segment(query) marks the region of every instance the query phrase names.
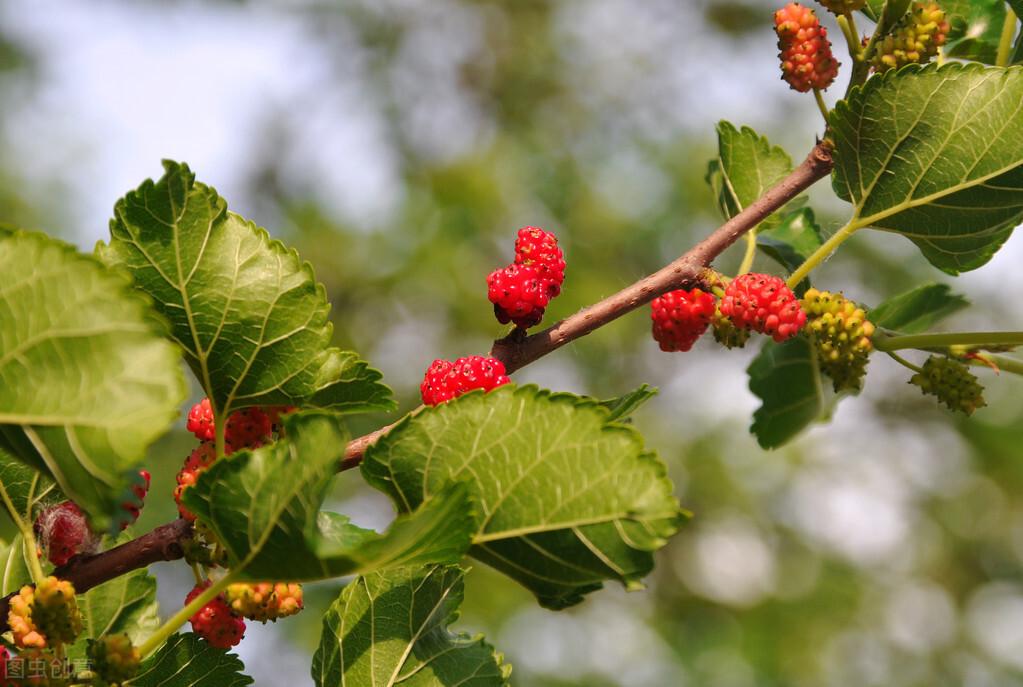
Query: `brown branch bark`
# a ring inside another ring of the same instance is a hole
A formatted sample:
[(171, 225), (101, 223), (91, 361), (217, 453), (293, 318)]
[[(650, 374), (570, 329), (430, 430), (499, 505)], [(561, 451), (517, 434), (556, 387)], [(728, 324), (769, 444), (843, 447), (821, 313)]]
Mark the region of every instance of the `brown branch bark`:
[[(515, 334), (495, 342), (490, 355), (500, 359), (511, 373), (637, 308), (663, 293), (698, 282), (704, 269), (736, 240), (817, 181), (828, 175), (833, 165), (830, 146), (820, 142), (793, 173), (672, 263), (618, 292), (539, 333), (528, 336)], [(184, 556), (183, 544), (192, 534), (191, 523), (179, 519), (125, 544), (99, 554), (78, 557), (54, 571), (55, 576), (72, 581), (77, 591), (83, 592), (115, 577), (160, 561), (176, 560)], [(351, 469), (359, 465), (366, 449), (398, 423), (394, 423), (351, 441), (348, 445), (339, 470)], [(7, 630), (7, 610), (10, 596), (0, 600), (0, 632)]]
[[(685, 287), (699, 281), (703, 272), (717, 256), (774, 212), (831, 172), (833, 165), (831, 148), (826, 141), (816, 145), (804, 161), (786, 178), (717, 229), (705, 239), (671, 263), (616, 293), (536, 334), (524, 337), (517, 328), (509, 336), (494, 342), (490, 355), (501, 360), (509, 374), (575, 340), (584, 336), (669, 291)], [(358, 466), (366, 449), (394, 427), (394, 423), (351, 441), (339, 470), (344, 471)]]
[(517, 338), (513, 335), (495, 342), (490, 355), (501, 360), (509, 374), (572, 341), (586, 335), (667, 292), (692, 285), (700, 280), (701, 273), (722, 252), (767, 217), (831, 171), (833, 165), (830, 147), (821, 142), (811, 152), (804, 162), (785, 179), (716, 230), (702, 241), (670, 264), (601, 301), (580, 311), (543, 331), (524, 338)]
[[(101, 553), (90, 555), (79, 555), (53, 571), (53, 576), (71, 581), (77, 593), (83, 593), (105, 582), (134, 570), (145, 567), (153, 563), (180, 559), (184, 556), (183, 544), (192, 534), (192, 524), (187, 520), (177, 519), (135, 539)], [(11, 594), (0, 599), (0, 633), (9, 630), (7, 621)]]

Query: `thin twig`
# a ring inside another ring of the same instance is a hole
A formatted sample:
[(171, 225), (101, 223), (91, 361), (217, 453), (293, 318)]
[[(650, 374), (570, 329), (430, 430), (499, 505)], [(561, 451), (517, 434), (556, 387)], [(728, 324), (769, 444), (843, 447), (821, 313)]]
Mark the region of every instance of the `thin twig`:
[[(501, 360), (509, 374), (575, 340), (611, 322), (667, 292), (702, 280), (704, 271), (714, 259), (739, 238), (754, 228), (763, 220), (815, 183), (829, 174), (833, 165), (831, 147), (823, 142), (817, 144), (808, 156), (792, 173), (694, 247), (665, 267), (601, 301), (536, 334), (524, 337), (516, 330), (512, 335), (494, 342), (490, 355)], [(344, 471), (358, 466), (367, 447), (393, 428), (392, 424), (349, 442), (340, 470)]]
[[(831, 148), (825, 143), (819, 143), (802, 164), (785, 179), (671, 264), (543, 331), (527, 337), (511, 336), (495, 342), (491, 355), (500, 359), (511, 373), (643, 305), (662, 294), (700, 281), (708, 265), (736, 240), (817, 181), (828, 175), (832, 167)], [(52, 573), (59, 578), (70, 580), (79, 593), (126, 573), (160, 561), (176, 560), (184, 557), (184, 542), (192, 536), (192, 523), (179, 519), (118, 547), (95, 555), (79, 555)], [(395, 423), (350, 441), (338, 470), (347, 470), (360, 465), (365, 449), (399, 423)], [(0, 632), (5, 631), (9, 596), (0, 600)]]
[(694, 247), (665, 267), (601, 301), (573, 315), (545, 330), (522, 339), (502, 339), (495, 342), (490, 354), (503, 362), (509, 374), (572, 341), (584, 336), (665, 293), (700, 281), (703, 270), (719, 255), (740, 237), (816, 182), (829, 174), (833, 165), (830, 146), (820, 142), (792, 173)]
[[(83, 593), (105, 582), (137, 569), (143, 568), (153, 563), (181, 559), (184, 555), (184, 542), (192, 536), (192, 524), (186, 520), (177, 519), (133, 540), (98, 554), (76, 556), (64, 565), (55, 569), (52, 574), (60, 579), (71, 581), (77, 593)], [(0, 599), (0, 633), (9, 630), (7, 622), (9, 602), (14, 593)]]

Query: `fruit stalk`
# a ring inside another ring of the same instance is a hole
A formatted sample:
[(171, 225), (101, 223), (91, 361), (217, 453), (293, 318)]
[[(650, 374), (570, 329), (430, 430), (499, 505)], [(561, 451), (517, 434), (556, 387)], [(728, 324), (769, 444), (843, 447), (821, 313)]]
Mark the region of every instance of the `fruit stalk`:
[(1017, 23), (1017, 16), (1014, 10), (1010, 6), (1006, 10), (1006, 14), (996, 56), (996, 66), (1003, 67), (1008, 67), (1012, 50), (1012, 45), (1013, 39), (1016, 33)]
[(139, 648), (140, 655), (144, 659), (157, 649), (186, 622), (210, 601), (224, 590), (232, 582), (235, 572), (232, 571), (213, 583), (206, 589), (183, 607), (160, 626)]
[[(2, 481), (0, 481), (0, 497), (12, 520), (22, 535), (23, 539), (24, 557), (34, 580), (37, 584), (45, 577), (37, 553), (37, 546), (31, 522), (26, 521), (15, 507)], [(29, 501), (31, 504), (32, 493), (29, 493)], [(6, 620), (6, 608), (3, 615)]]
[(850, 12), (837, 16), (837, 20), (847, 44), (850, 56), (854, 61), (858, 61), (862, 59), (863, 49), (853, 17)]

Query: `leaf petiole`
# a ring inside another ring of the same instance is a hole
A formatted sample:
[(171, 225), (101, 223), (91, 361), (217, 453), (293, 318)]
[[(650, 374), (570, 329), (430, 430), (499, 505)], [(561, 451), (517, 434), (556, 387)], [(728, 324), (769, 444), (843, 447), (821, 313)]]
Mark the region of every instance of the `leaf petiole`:
[(846, 240), (861, 227), (854, 219), (843, 227), (813, 252), (790, 276), (787, 281), (788, 288), (793, 288), (808, 276), (810, 272), (822, 263)]
[(830, 111), (823, 99), (822, 92), (818, 89), (814, 87), (813, 92), (816, 103), (824, 119), (826, 127), (827, 126)]
[(837, 17), (837, 21), (847, 42), (850, 57), (857, 63), (863, 61), (863, 47), (861, 44), (855, 22), (851, 12), (846, 13)]
[(1008, 67), (1012, 50), (1013, 38), (1015, 37), (1017, 25), (1017, 16), (1014, 10), (1008, 6), (997, 51), (995, 65), (999, 67)]
[(919, 334), (886, 337), (882, 336), (876, 338), (872, 341), (876, 349), (887, 352), (906, 349), (924, 349), (945, 348), (953, 346), (965, 346), (979, 348), (1005, 346), (1023, 346), (1023, 331), (1009, 331), (1007, 332), (962, 332)]
[(849, 95), (853, 87), (863, 84), (869, 75), (870, 67), (870, 60), (872, 59), (877, 41), (883, 37), (892, 28), (886, 24), (886, 17), (882, 16), (878, 22), (866, 45), (862, 47), (858, 53), (859, 57), (855, 60), (851, 77), (846, 90), (846, 98)]
[(891, 351), (886, 351), (886, 354), (901, 365), (917, 373), (923, 373), (922, 369), (918, 366), (912, 363), (901, 356)]
[[(38, 584), (46, 577), (42, 569), (37, 551), (37, 545), (31, 523), (26, 521), (15, 507), (4, 484), (0, 480), (0, 496), (4, 505), (23, 538), (24, 552), (24, 557), (28, 565), (34, 581)], [(32, 494), (29, 494), (29, 503), (31, 503)]]
[(757, 245), (756, 230), (754, 229), (747, 233), (745, 237), (746, 245), (744, 255), (737, 272), (737, 276), (749, 272), (753, 264), (756, 252)]

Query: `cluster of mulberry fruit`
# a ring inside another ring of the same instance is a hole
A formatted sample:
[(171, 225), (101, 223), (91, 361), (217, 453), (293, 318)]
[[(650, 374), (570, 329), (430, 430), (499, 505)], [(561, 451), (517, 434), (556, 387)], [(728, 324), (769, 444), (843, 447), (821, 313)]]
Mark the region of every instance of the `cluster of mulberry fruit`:
[[(797, 2), (793, 2), (778, 10), (774, 16), (783, 79), (796, 91), (825, 90), (835, 81), (840, 64), (834, 57), (826, 26), (822, 26), (813, 10)], [(865, 58), (875, 72), (883, 72), (910, 64), (925, 64), (937, 55), (939, 48), (945, 44), (950, 27), (947, 15), (937, 2), (916, 0), (888, 33), (874, 42), (872, 52)], [(819, 0), (820, 4), (836, 15), (849, 17), (853, 11), (863, 9), (866, 0)], [(863, 38), (863, 46), (871, 42)]]
[(911, 378), (910, 383), (920, 387), (923, 394), (934, 396), (951, 410), (970, 415), (977, 409), (986, 405), (983, 395), (983, 389), (976, 376), (972, 374), (964, 363), (945, 356), (932, 355), (925, 362), (920, 371)]
[[(267, 583), (263, 584), (231, 584), (227, 592), (216, 595), (190, 617), (191, 628), (213, 646), (226, 649), (239, 643), (245, 634), (245, 618), (266, 621), (295, 614), (302, 609), (302, 588), (299, 584)], [(174, 497), (182, 518), (195, 522), (194, 540), (187, 549), (187, 558), (208, 568), (225, 563), (214, 535), (182, 503), (183, 495), (218, 458), (215, 445), (216, 425), (211, 403), (207, 397), (194, 405), (188, 415), (187, 427), (200, 442), (187, 457), (177, 476)], [(274, 441), (283, 431), (281, 416), (297, 409), (290, 406), (240, 409), (230, 415), (224, 428), (225, 456), (240, 450), (259, 448)], [(185, 599), (186, 606), (212, 585), (209, 579), (195, 586)]]
[[(13, 643), (19, 652), (13, 660), (5, 647), (0, 654), (0, 678), (7, 678), (8, 661), (17, 660), (20, 679), (13, 681), (0, 679), (0, 684), (67, 685), (74, 672), (63, 648), (74, 643), (83, 630), (83, 619), (77, 604), (73, 582), (50, 575), (35, 584), (24, 585), (10, 600), (7, 617)], [(98, 548), (101, 536), (92, 530), (85, 512), (73, 501), (64, 501), (42, 509), (32, 525), (41, 556), (57, 567), (69, 564), (76, 555), (94, 553)], [(138, 667), (139, 654), (126, 636), (113, 635), (90, 640), (89, 655), (95, 684), (116, 687), (133, 677)], [(121, 530), (138, 519), (150, 486), (151, 477), (148, 471), (141, 470), (127, 500), (122, 505)]]
[(216, 459), (216, 451), (213, 442), (205, 441), (195, 448), (186, 459), (183, 466), (176, 476), (176, 486), (174, 492), (174, 499), (177, 505), (180, 516), (185, 519), (192, 521), (196, 519), (194, 515), (184, 507), (181, 500), (185, 490), (195, 484), (200, 474), (213, 464)]
[(133, 645), (129, 637), (124, 633), (106, 635), (97, 640), (90, 640), (87, 653), (91, 663), (91, 669), (103, 681), (99, 683), (118, 687), (132, 678), (137, 674), (141, 661), (141, 655), (139, 649)]
[(698, 289), (673, 291), (654, 299), (651, 304), (652, 332), (662, 351), (688, 351), (699, 337), (713, 324), (715, 339), (729, 347), (742, 347), (752, 330), (770, 336), (776, 341), (782, 342), (796, 335), (806, 320), (806, 315), (795, 295), (778, 276), (750, 273), (735, 278), (727, 286), (719, 303), (711, 294)]
[(950, 27), (944, 11), (935, 2), (914, 2), (910, 10), (899, 22), (893, 32), (877, 43), (872, 59), (872, 66), (875, 71), (882, 72), (915, 63), (927, 63), (937, 54), (938, 50), (945, 42)]
[(704, 292), (697, 288), (689, 291), (683, 289), (672, 291), (654, 299), (651, 303), (651, 317), (653, 321), (653, 336), (663, 352), (682, 352), (689, 351), (698, 338), (707, 330), (716, 309), (716, 302), (713, 295)]
[(662, 351), (687, 351), (707, 329), (713, 327), (715, 340), (729, 348), (742, 347), (752, 331), (767, 335), (782, 343), (803, 331), (815, 345), (821, 370), (831, 378), (836, 391), (857, 391), (861, 388), (869, 356), (873, 349), (871, 338), (875, 330), (864, 310), (840, 294), (810, 289), (799, 300), (780, 277), (765, 274), (749, 273), (735, 278), (727, 285), (719, 302), (713, 296), (698, 289), (673, 291), (655, 299), (651, 303), (652, 332)]
[(749, 329), (741, 328), (735, 325), (732, 320), (722, 313), (718, 304), (712, 317), (711, 325), (713, 336), (716, 342), (729, 349), (736, 348), (743, 348), (750, 337), (751, 333)]
[(303, 609), (303, 591), (301, 585), (284, 583), (236, 583), (228, 586), (224, 593), (224, 597), (230, 608), (239, 616), (264, 623), (296, 614)]
[[(271, 440), (274, 426), (270, 412), (280, 412), (279, 408), (263, 409), (254, 407), (236, 411), (228, 418), (225, 430), (225, 440), (231, 451), (237, 448), (256, 448)], [(201, 441), (215, 441), (215, 425), (213, 412), (209, 398), (204, 398), (190, 410), (187, 422), (187, 429)]]
[[(190, 409), (186, 427), (201, 442), (187, 457), (177, 476), (174, 497), (180, 514), (183, 518), (194, 521), (196, 517), (182, 505), (181, 497), (185, 490), (196, 482), (198, 476), (216, 460), (215, 440), (216, 430), (213, 410), (209, 398), (204, 398)], [(231, 413), (224, 428), (225, 438), (225, 456), (237, 450), (257, 448), (273, 441), (275, 434), (280, 431), (280, 416), (296, 409), (288, 405), (263, 408), (251, 407)]]
[(806, 327), (816, 348), (820, 368), (831, 378), (835, 392), (860, 390), (872, 348), (871, 337), (876, 330), (863, 309), (841, 295), (811, 288), (803, 295), (802, 306), (808, 317)]
[(51, 576), (42, 579), (37, 585), (25, 585), (9, 601), (8, 622), (15, 645), (20, 648), (39, 649), (73, 643), (82, 630), (82, 618), (76, 602), (74, 586), (68, 581)]
[(737, 277), (727, 286), (720, 304), (721, 313), (740, 329), (748, 329), (771, 336), (776, 342), (782, 342), (796, 335), (805, 322), (806, 315), (794, 293), (787, 286), (784, 280), (776, 276), (763, 274), (747, 273)]
[[(95, 552), (99, 544), (100, 538), (91, 528), (85, 514), (78, 505), (71, 501), (64, 501), (48, 507), (39, 513), (34, 522), (34, 533), (42, 552), (54, 566), (66, 565), (73, 557), (79, 554)], [(151, 477), (149, 471), (141, 470), (138, 474), (137, 482), (131, 488), (131, 499), (121, 504), (125, 514), (121, 522), (121, 530), (137, 520), (141, 512), (150, 484)]]
[[(243, 638), (246, 627), (243, 619), (233, 611), (221, 595), (216, 595), (195, 613), (191, 616), (190, 621), (193, 631), (213, 646), (218, 648), (227, 649), (237, 645)], [(197, 585), (190, 591), (185, 600), (186, 606), (201, 595), (211, 584), (209, 580)]]
[[(213, 597), (190, 617), (190, 622), (193, 630), (213, 646), (225, 649), (235, 646), (243, 639), (246, 628), (245, 619), (262, 622), (273, 621), (296, 614), (303, 609), (303, 593), (301, 585), (290, 583), (235, 583), (228, 585), (224, 592)], [(210, 587), (212, 583), (208, 580), (195, 586), (186, 598), (185, 605), (189, 604)]]
[(515, 245), (515, 260), (511, 265), (494, 271), (487, 277), (488, 297), (493, 304), (495, 315), (502, 324), (513, 323), (522, 330), (539, 324), (551, 299), (559, 295), (564, 281), (565, 261), (555, 235), (538, 227), (527, 226), (519, 230)]
[(791, 3), (776, 12), (774, 17), (783, 79), (797, 92), (807, 92), (812, 89), (823, 90), (829, 87), (837, 76), (839, 63), (833, 56), (831, 44), (827, 37), (827, 29), (823, 27), (813, 10), (798, 3)]
[[(551, 299), (559, 295), (564, 281), (566, 264), (563, 253), (554, 234), (533, 226), (525, 226), (518, 231), (515, 243), (515, 258), (512, 264), (494, 271), (487, 277), (488, 297), (493, 305), (496, 317), (502, 324), (513, 323), (522, 331), (540, 322)], [(496, 358), (477, 356), (468, 356), (453, 360), (435, 359), (426, 371), (420, 387), (422, 401), (425, 405), (434, 406), (447, 402), (473, 390), (488, 391), (510, 382), (504, 364)]]
[(426, 405), (433, 406), (444, 403), (475, 389), (488, 391), (510, 382), (502, 362), (494, 358), (479, 356), (468, 356), (451, 361), (436, 359), (427, 370), (420, 387), (422, 401)]

